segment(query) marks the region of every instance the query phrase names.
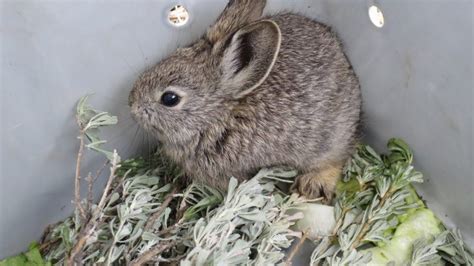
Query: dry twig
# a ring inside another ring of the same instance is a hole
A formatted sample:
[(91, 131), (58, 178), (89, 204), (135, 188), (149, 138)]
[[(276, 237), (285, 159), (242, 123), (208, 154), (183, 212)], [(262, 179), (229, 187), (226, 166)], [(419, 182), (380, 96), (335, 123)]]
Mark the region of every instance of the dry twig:
[(179, 242), (176, 240), (172, 240), (165, 243), (159, 244), (149, 250), (141, 255), (141, 256), (132, 261), (130, 265), (133, 266), (139, 266), (144, 264), (152, 259), (157, 255), (161, 254), (162, 253), (177, 244)]
[(74, 200), (76, 207), (76, 209), (79, 213), (82, 221), (86, 221), (86, 213), (81, 203), (80, 184), (81, 177), (80, 174), (80, 169), (83, 156), (84, 144), (84, 133), (82, 130), (81, 133), (79, 137), (80, 143), (79, 149), (76, 162), (75, 179), (75, 187)]
[(87, 195), (87, 201), (86, 210), (89, 216), (91, 214), (91, 210), (93, 202), (93, 178), (90, 172), (89, 173), (86, 179), (87, 181), (88, 190)]
[(145, 231), (149, 231), (153, 226), (158, 218), (160, 217), (172, 200), (178, 189), (175, 187), (166, 197), (164, 201), (160, 206), (160, 207), (157, 212), (156, 212), (150, 217), (149, 218), (145, 226)]
[(89, 220), (85, 226), (81, 230), (79, 240), (76, 242), (71, 251), (70, 254), (66, 260), (66, 265), (74, 265), (74, 261), (80, 264), (80, 261), (75, 261), (81, 256), (79, 256), (83, 248), (92, 234), (94, 233), (95, 229), (99, 226), (102, 221), (103, 216), (101, 214), (107, 199), (109, 193), (108, 193), (115, 177), (116, 170), (119, 168), (119, 158), (116, 151), (114, 149), (114, 158), (111, 163), (110, 174), (105, 188), (104, 189), (101, 199), (97, 207)]
[(292, 265), (292, 261), (294, 256), (296, 255), (303, 245), (307, 237), (307, 233), (305, 232), (304, 231), (301, 238), (299, 241), (291, 251), (287, 258), (285, 262), (285, 266), (286, 264), (287, 266)]
[(179, 228), (183, 222), (184, 219), (180, 219), (179, 221), (172, 225), (159, 231), (157, 234), (160, 237), (165, 235), (171, 232), (177, 228)]

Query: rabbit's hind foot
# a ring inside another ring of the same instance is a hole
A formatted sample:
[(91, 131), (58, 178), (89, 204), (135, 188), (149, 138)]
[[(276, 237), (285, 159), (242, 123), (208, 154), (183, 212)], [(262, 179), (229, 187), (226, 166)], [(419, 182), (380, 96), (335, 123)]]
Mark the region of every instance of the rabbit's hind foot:
[(330, 203), (335, 193), (336, 185), (342, 173), (343, 163), (335, 163), (325, 165), (316, 169), (311, 170), (297, 177), (291, 189), (292, 191), (297, 192), (303, 196), (309, 199), (314, 199), (322, 197), (322, 202), (326, 204)]

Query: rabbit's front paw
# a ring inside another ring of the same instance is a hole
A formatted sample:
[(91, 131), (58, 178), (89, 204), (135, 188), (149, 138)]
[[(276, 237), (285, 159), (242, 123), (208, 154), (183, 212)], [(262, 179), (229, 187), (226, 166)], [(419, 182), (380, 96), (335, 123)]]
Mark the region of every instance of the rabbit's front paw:
[(324, 167), (307, 172), (302, 175), (297, 177), (292, 187), (292, 191), (297, 192), (303, 196), (309, 199), (313, 199), (321, 197), (323, 198), (323, 203), (329, 204), (333, 197), (338, 179), (340, 178), (342, 171), (342, 164), (331, 164)]

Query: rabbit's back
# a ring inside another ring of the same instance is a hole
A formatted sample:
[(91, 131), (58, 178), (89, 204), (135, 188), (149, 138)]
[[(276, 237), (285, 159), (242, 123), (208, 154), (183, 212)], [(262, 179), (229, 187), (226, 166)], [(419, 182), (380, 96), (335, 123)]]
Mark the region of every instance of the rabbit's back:
[(341, 43), (329, 27), (297, 14), (286, 13), (268, 17), (279, 25), (282, 36), (281, 48), (276, 62), (269, 76), (262, 85), (246, 98), (235, 112), (237, 119), (235, 130), (247, 136), (241, 136), (245, 141), (239, 141), (242, 155), (250, 155), (248, 161), (242, 157), (247, 165), (255, 165), (256, 168), (281, 164), (296, 165), (303, 169), (313, 167), (319, 163), (345, 160), (352, 152), (357, 138), (360, 119), (361, 95), (357, 78), (343, 51)]

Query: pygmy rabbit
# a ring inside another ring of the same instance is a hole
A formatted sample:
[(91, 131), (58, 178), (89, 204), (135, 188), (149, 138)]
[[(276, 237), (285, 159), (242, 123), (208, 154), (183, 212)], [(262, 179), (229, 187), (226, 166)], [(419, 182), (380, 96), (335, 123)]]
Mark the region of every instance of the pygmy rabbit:
[(181, 48), (141, 75), (136, 82), (129, 98), (132, 114), (138, 122), (161, 142), (164, 153), (184, 169), (186, 175), (194, 179), (222, 189), (226, 188), (230, 175), (242, 181), (249, 178), (261, 168), (275, 166), (289, 166), (298, 169), (300, 174), (296, 179), (293, 188), (305, 196), (311, 198), (322, 196), (329, 200), (332, 196), (343, 165), (353, 152), (357, 141), (360, 121), (361, 95), (358, 80), (342, 49), (341, 43), (329, 27), (297, 14), (284, 13), (261, 18), (266, 0), (230, 0), (224, 11), (203, 37), (189, 47)]

